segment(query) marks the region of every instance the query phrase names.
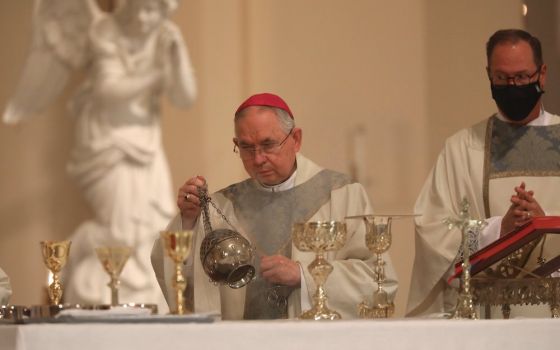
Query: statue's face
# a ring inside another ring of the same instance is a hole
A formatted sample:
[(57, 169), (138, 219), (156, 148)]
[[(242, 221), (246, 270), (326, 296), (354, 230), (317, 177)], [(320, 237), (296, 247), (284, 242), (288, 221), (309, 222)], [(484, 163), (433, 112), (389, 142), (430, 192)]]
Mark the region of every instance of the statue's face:
[(129, 24), (136, 33), (143, 34), (148, 34), (159, 27), (160, 23), (166, 18), (161, 0), (146, 0), (142, 1), (135, 0), (133, 1), (129, 0), (128, 5), (125, 9), (130, 20)]

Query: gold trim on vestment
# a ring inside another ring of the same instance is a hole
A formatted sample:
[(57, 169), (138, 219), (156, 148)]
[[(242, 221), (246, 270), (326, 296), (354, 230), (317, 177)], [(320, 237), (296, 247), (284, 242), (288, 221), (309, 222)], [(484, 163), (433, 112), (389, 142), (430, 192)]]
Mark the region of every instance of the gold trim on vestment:
[(483, 199), (485, 215), (486, 219), (490, 217), (489, 191), (490, 169), (491, 155), (490, 157), (491, 149), (491, 145), (492, 129), (493, 125), (494, 115), (488, 119), (487, 123), (485, 139), (484, 150), (483, 180)]
[(546, 171), (538, 170), (524, 170), (522, 171), (505, 171), (494, 173), (488, 176), (491, 179), (495, 179), (507, 177), (526, 176), (538, 176), (542, 177), (551, 176), (560, 176), (560, 170), (554, 171), (550, 170)]

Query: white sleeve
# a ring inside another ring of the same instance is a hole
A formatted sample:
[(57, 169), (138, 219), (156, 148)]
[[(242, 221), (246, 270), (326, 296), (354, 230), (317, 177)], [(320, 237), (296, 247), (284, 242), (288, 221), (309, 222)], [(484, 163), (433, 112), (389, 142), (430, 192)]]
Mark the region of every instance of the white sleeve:
[(12, 289), (10, 283), (10, 281), (7, 275), (0, 267), (0, 304), (3, 305), (8, 304), (8, 302), (12, 293)]
[(303, 311), (311, 309), (311, 302), (309, 296), (308, 289), (305, 278), (303, 278), (304, 275), (303, 268), (300, 263), (299, 265), (298, 263), (300, 270), (300, 275), (302, 276), (300, 286), (300, 290), (301, 310)]
[(500, 237), (501, 225), (503, 216), (494, 216), (486, 219), (487, 225), (480, 233), (479, 238), (479, 245), (478, 249), (481, 249), (487, 246), (496, 240)]

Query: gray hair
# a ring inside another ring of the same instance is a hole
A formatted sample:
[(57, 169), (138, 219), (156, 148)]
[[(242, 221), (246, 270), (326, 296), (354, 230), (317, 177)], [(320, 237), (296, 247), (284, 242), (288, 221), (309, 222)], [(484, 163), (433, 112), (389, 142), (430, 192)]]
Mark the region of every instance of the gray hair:
[[(267, 106), (254, 106), (260, 110), (270, 110), (274, 112), (280, 124), (282, 130), (287, 134), (295, 127), (295, 121), (288, 112), (280, 108)], [(246, 108), (235, 115), (234, 122), (235, 123), (245, 115)]]

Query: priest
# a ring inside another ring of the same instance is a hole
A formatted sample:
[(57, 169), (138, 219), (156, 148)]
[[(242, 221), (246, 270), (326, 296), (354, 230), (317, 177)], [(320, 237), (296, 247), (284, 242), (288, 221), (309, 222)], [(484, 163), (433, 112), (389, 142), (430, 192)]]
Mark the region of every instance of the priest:
[[(456, 290), (446, 282), (456, 261), (461, 240), (461, 232), (457, 229), (449, 230), (442, 220), (459, 216), (462, 198), (466, 198), (470, 205), (470, 215), (476, 219), (486, 219), (488, 224), (477, 237), (471, 237), (472, 249), (480, 249), (505, 234), (525, 224), (534, 217), (560, 214), (560, 117), (545, 111), (542, 101), (546, 80), (547, 66), (543, 62), (541, 45), (538, 39), (526, 31), (514, 29), (496, 31), (487, 42), (487, 71), (492, 96), (497, 106), (497, 113), (473, 126), (460, 131), (448, 139), (422, 189), (415, 206), (415, 211), (424, 214), (415, 220), (415, 244), (416, 252), (407, 312), (409, 316), (451, 313), (456, 305)], [(553, 239), (548, 239), (543, 247), (537, 247), (525, 267), (531, 270), (537, 260), (549, 259), (559, 253)], [(512, 310), (511, 317), (532, 312), (528, 310)], [(550, 310), (544, 313), (550, 317)]]
[[(244, 287), (237, 289), (212, 284), (204, 273), (199, 254), (204, 232), (200, 205), (199, 188), (207, 186), (204, 176), (191, 177), (179, 190), (177, 202), (180, 213), (170, 224), (169, 229), (193, 229), (195, 233), (191, 258), (185, 263), (184, 274), (188, 282), (186, 299), (196, 313), (218, 311), (224, 319), (263, 319), (294, 318), (310, 307), (310, 299), (315, 290), (313, 279), (307, 268), (316, 255), (312, 252), (301, 252), (294, 246), (291, 237), (292, 223), (312, 221), (341, 221), (347, 223), (347, 243), (339, 250), (326, 253), (326, 257), (334, 268), (325, 285), (328, 296), (328, 306), (341, 314), (344, 319), (356, 318), (360, 301), (372, 296), (374, 289), (373, 255), (365, 246), (365, 224), (360, 220), (345, 220), (345, 217), (372, 213), (372, 208), (365, 190), (359, 183), (354, 183), (345, 175), (321, 167), (299, 153), (302, 142), (302, 130), (295, 125), (294, 115), (284, 100), (275, 94), (261, 93), (250, 97), (240, 105), (235, 114), (234, 123), (235, 135), (233, 139), (234, 149), (239, 155), (250, 178), (225, 188), (210, 196), (234, 228), (228, 226), (215, 210), (210, 211), (213, 226), (222, 222), (227, 228), (239, 230), (256, 248), (255, 261), (257, 278)], [(152, 250), (152, 261), (158, 280), (170, 306), (174, 307), (173, 290), (170, 284), (173, 269), (167, 263), (159, 239)], [(384, 286), (391, 298), (396, 294), (397, 281), (389, 256), (385, 256), (387, 280)]]

